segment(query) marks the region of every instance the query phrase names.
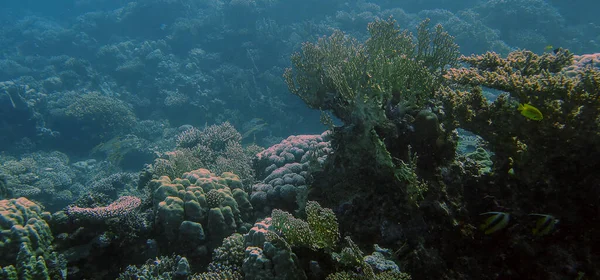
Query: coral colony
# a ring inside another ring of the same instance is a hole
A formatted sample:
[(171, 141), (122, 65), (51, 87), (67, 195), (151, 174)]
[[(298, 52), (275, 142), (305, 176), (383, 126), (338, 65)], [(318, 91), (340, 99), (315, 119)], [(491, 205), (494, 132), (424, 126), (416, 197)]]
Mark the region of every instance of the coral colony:
[(0, 15), (0, 130), (0, 279), (14, 280), (113, 279), (344, 280), (357, 279), (600, 279), (598, 206), (600, 202), (600, 44), (597, 0), (580, 6), (561, 1), (524, 0), (406, 1), (283, 1), (271, 0), (199, 1), (134, 0), (128, 1), (78, 1), (60, 4), (41, 1), (11, 1)]

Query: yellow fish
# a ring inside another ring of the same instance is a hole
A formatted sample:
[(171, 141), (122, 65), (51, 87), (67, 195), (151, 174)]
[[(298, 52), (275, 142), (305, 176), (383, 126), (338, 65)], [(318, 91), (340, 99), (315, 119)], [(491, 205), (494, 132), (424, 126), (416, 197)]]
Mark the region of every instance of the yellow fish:
[(536, 220), (536, 225), (532, 230), (532, 232), (534, 236), (541, 236), (546, 235), (550, 233), (554, 230), (556, 226), (559, 222), (559, 220), (554, 217), (555, 216), (544, 214), (528, 214), (531, 216), (536, 216), (541, 217)]
[(486, 235), (496, 232), (504, 228), (508, 225), (510, 218), (510, 214), (503, 212), (486, 212), (479, 215), (492, 215), (486, 219), (483, 224), (480, 225), (480, 229), (483, 230)]
[(543, 119), (543, 115), (542, 114), (538, 109), (533, 106), (529, 104), (519, 104), (518, 109), (518, 111), (520, 111), (522, 115), (532, 120), (539, 121)]

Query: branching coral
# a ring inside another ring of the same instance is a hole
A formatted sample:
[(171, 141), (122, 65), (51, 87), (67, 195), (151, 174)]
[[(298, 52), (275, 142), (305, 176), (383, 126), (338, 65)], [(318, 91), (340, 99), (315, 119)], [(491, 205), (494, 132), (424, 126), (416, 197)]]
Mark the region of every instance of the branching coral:
[(373, 126), (385, 120), (384, 106), (393, 101), (397, 103), (401, 101), (423, 104), (435, 89), (444, 67), (449, 64), (453, 64), (458, 55), (457, 48), (451, 37), (438, 25), (432, 33), (428, 26), (429, 20), (424, 21), (418, 28), (416, 43), (410, 33), (397, 29), (393, 20), (371, 22), (368, 27), (370, 38), (363, 44), (339, 31), (334, 32), (330, 37), (320, 39), (316, 44), (304, 42), (301, 53), (295, 53), (291, 58), (293, 67), (286, 69), (284, 76), (291, 92), (301, 97), (310, 107), (333, 111), (334, 115), (347, 123), (363, 124)]
[(154, 175), (158, 177), (166, 175), (172, 178), (179, 177), (185, 172), (200, 168), (206, 168), (218, 174), (225, 172), (232, 172), (238, 175), (246, 185), (253, 181), (254, 173), (251, 167), (252, 156), (247, 153), (247, 149), (241, 145), (242, 136), (230, 123), (226, 122), (219, 125), (211, 125), (202, 130), (194, 128), (189, 129), (181, 133), (177, 138), (177, 143), (178, 149), (164, 154), (162, 158), (156, 159), (154, 163)]
[[(287, 69), (284, 74), (285, 79), (291, 92), (304, 100), (309, 107), (330, 111), (345, 123), (344, 127), (334, 130), (333, 138), (339, 143), (347, 143), (337, 148), (339, 158), (346, 167), (353, 163), (352, 158), (358, 157), (362, 159), (360, 165), (372, 166), (376, 172), (389, 175), (394, 173), (395, 166), (391, 155), (382, 139), (393, 133), (389, 132), (394, 125), (386, 109), (400, 105), (404, 107), (423, 107), (433, 95), (442, 81), (445, 66), (454, 64), (458, 55), (458, 48), (451, 37), (438, 24), (433, 31), (428, 26), (428, 19), (419, 25), (416, 36), (396, 28), (394, 20), (378, 21), (368, 24), (369, 40), (361, 43), (337, 30), (329, 37), (319, 39), (317, 43), (304, 43), (301, 52), (291, 55), (292, 67)], [(361, 170), (363, 166), (353, 166), (348, 169)]]
[(291, 214), (277, 209), (272, 212), (272, 223), (276, 230), (281, 231), (286, 241), (292, 245), (297, 246), (310, 248), (314, 250), (319, 249), (325, 249), (331, 252), (335, 247), (339, 239), (339, 230), (336, 216), (331, 209), (323, 208), (316, 202), (312, 201), (308, 201), (306, 207), (307, 221), (295, 218)]

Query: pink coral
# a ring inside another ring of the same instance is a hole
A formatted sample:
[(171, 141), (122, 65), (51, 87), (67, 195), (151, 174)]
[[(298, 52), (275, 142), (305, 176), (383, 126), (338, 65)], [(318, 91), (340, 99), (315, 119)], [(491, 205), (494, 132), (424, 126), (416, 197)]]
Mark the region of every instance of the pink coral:
[(72, 206), (67, 209), (67, 213), (71, 216), (75, 216), (76, 218), (92, 220), (102, 220), (116, 217), (126, 215), (141, 205), (141, 201), (139, 198), (132, 196), (122, 196), (108, 206), (91, 208), (85, 208), (74, 206)]

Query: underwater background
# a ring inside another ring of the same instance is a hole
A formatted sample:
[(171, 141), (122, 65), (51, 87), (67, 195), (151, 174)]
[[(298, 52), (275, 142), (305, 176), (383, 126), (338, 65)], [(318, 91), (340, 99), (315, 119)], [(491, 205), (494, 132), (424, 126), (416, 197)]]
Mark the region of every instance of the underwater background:
[(589, 0), (407, 0), (403, 1), (275, 0), (4, 0), (0, 7), (0, 279), (531, 279), (600, 279), (600, 106), (600, 2)]

